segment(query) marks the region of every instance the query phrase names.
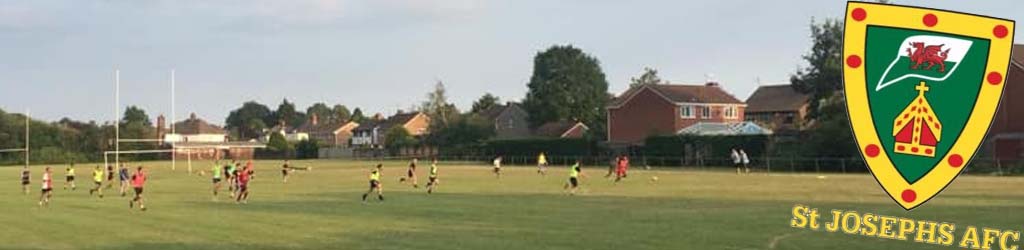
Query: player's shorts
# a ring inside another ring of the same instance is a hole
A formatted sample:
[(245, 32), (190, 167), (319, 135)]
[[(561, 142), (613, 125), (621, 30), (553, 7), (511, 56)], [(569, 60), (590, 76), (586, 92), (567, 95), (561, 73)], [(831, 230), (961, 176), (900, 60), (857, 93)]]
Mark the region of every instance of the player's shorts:
[(495, 173), (499, 173), (501, 169), (500, 167), (495, 167), (494, 169), (493, 167), (493, 172)]
[(75, 180), (75, 176), (67, 176), (66, 179), (66, 181), (70, 182)]
[(414, 176), (414, 171), (410, 169), (410, 170), (407, 171), (407, 175), (410, 179), (411, 178)]
[(577, 187), (578, 185), (578, 179), (575, 177), (570, 177), (569, 182), (572, 188), (573, 187)]
[(287, 176), (289, 174), (289, 170), (287, 169), (282, 169), (281, 171), (282, 175)]
[(108, 181), (113, 180), (113, 173), (108, 173), (107, 178)]
[(24, 179), (21, 181), (22, 185), (29, 185), (31, 182), (28, 180)]
[(432, 183), (436, 183), (437, 181), (437, 177), (429, 177), (429, 182)]
[(41, 190), (43, 193), (50, 192), (52, 191), (52, 188), (44, 188)]
[(370, 180), (369, 185), (370, 183), (370, 187), (371, 189), (374, 188), (378, 188), (380, 187), (380, 183), (378, 181), (374, 180)]
[(134, 191), (136, 195), (141, 195), (143, 192), (143, 187), (134, 187)]
[(102, 185), (102, 182), (98, 181), (94, 181), (94, 184), (98, 186)]
[(239, 192), (246, 192), (248, 190), (247, 186), (249, 185), (245, 184), (240, 184), (239, 187)]
[(221, 181), (221, 179), (219, 178), (212, 178), (212, 183), (215, 184), (220, 183)]
[(625, 177), (626, 175), (626, 171), (623, 169), (620, 169), (616, 170), (616, 175), (618, 176)]

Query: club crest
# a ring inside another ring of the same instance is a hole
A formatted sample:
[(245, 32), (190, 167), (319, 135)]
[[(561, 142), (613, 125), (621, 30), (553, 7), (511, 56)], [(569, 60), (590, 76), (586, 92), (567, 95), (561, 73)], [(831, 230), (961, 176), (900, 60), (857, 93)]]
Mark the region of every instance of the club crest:
[(849, 2), (845, 22), (843, 57), (844, 87), (850, 121), (860, 152), (873, 175), (889, 196), (905, 209), (912, 209), (931, 199), (947, 186), (967, 165), (984, 139), (1002, 95), (1013, 39), (1014, 21), (941, 10), (882, 4)]

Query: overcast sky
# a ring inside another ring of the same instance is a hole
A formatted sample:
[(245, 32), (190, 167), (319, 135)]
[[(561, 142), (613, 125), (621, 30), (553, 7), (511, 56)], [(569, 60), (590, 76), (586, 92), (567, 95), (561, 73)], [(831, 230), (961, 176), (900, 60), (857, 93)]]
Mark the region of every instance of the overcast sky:
[[(220, 125), (227, 113), (252, 99), (274, 108), (286, 97), (303, 109), (314, 102), (339, 103), (371, 113), (391, 114), (420, 103), (437, 79), (447, 84), (450, 99), (463, 110), (486, 91), (508, 100), (519, 100), (525, 95), (535, 53), (555, 44), (572, 44), (599, 59), (613, 93), (624, 92), (629, 80), (647, 66), (657, 68), (662, 78), (680, 83), (702, 83), (710, 73), (739, 99), (746, 99), (759, 84), (784, 83), (803, 62), (800, 57), (809, 49), (808, 27), (811, 20), (842, 17), (845, 1), (711, 1), (509, 0), (487, 1), (463, 0), (217, 0), (87, 1), (83, 0), (0, 0), (0, 108), (17, 113), (29, 108), (36, 118), (51, 120), (67, 117), (80, 120), (111, 121), (113, 111), (114, 69), (121, 69), (122, 105), (141, 105), (154, 118), (159, 114), (170, 114), (170, 69), (177, 70), (177, 109), (179, 120), (191, 112)], [(938, 0), (923, 1), (895, 0), (899, 4), (926, 6), (1024, 20), (1024, 4), (1019, 0), (984, 1)]]

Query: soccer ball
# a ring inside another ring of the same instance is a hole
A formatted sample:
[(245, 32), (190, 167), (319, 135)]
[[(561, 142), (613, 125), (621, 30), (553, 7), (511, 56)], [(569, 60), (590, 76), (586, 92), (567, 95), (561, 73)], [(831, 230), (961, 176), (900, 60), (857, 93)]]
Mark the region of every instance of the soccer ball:
[(656, 182), (660, 179), (656, 176), (653, 176), (649, 179), (653, 182)]

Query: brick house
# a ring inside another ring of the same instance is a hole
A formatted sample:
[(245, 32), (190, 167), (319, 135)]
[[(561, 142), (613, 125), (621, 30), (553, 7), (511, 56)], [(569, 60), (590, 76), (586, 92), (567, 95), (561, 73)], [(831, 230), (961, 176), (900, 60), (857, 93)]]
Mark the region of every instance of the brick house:
[(1024, 95), (1024, 45), (1018, 44), (1013, 46), (1009, 69), (1004, 84), (1004, 92), (987, 137), (984, 150), (990, 155), (998, 159), (1005, 160), (1024, 159), (1024, 99), (1018, 97)]
[(531, 136), (528, 120), (529, 114), (517, 103), (510, 102), (505, 105), (497, 105), (488, 109), (481, 111), (479, 115), (492, 122), (496, 133), (494, 138), (500, 140), (523, 139)]
[(722, 89), (717, 82), (709, 82), (702, 85), (665, 84), (661, 85), (645, 85), (631, 88), (613, 100), (607, 108), (607, 127), (609, 144), (630, 144), (635, 145), (642, 144), (649, 136), (675, 134), (684, 128), (694, 125), (700, 122), (731, 123), (744, 121), (744, 111), (747, 105)]
[(317, 115), (313, 114), (307, 122), (295, 129), (297, 133), (307, 134), (309, 139), (317, 141), (321, 146), (330, 147), (348, 147), (350, 142), (349, 141), (353, 135), (353, 130), (360, 125), (359, 124), (351, 121), (339, 122), (320, 122)]
[(409, 113), (401, 113), (401, 112), (382, 121), (373, 120), (359, 125), (353, 130), (352, 145), (362, 147), (378, 148), (383, 147), (385, 136), (388, 130), (395, 126), (400, 126), (406, 129), (410, 135), (416, 137), (424, 135), (428, 133), (430, 118), (421, 112)]
[(744, 112), (745, 120), (753, 122), (768, 129), (777, 130), (800, 130), (804, 128), (808, 107), (809, 96), (794, 90), (790, 84), (784, 84), (780, 85), (770, 85), (760, 86), (746, 101), (747, 107)]

